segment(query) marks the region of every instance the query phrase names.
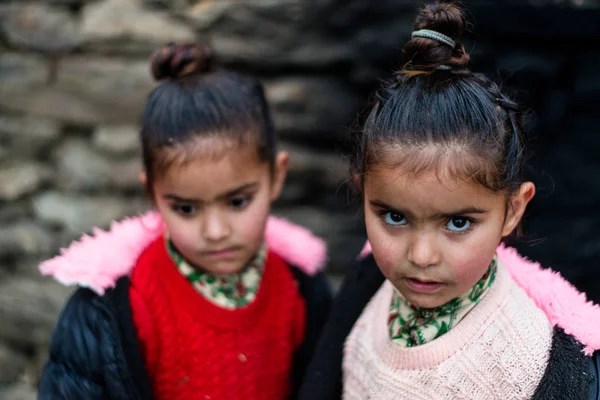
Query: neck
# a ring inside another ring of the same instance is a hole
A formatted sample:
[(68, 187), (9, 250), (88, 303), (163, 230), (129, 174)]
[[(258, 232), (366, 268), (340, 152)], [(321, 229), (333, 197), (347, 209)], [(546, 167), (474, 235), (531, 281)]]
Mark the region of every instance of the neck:
[(396, 288), (390, 305), (389, 320), (389, 328), (390, 336), (393, 342), (403, 347), (411, 347), (421, 345), (436, 339), (446, 333), (460, 322), (469, 311), (477, 305), (493, 284), (497, 270), (496, 257), (494, 257), (482, 278), (467, 292), (438, 307), (432, 308), (424, 308), (415, 306), (406, 300)]
[(166, 235), (165, 240), (165, 245), (172, 260), (179, 271), (202, 296), (213, 303), (222, 307), (230, 309), (234, 309), (246, 306), (253, 302), (255, 298), (262, 280), (267, 254), (266, 246), (263, 244), (249, 262), (239, 272), (224, 274), (217, 274), (206, 271), (200, 268), (194, 267), (187, 262)]

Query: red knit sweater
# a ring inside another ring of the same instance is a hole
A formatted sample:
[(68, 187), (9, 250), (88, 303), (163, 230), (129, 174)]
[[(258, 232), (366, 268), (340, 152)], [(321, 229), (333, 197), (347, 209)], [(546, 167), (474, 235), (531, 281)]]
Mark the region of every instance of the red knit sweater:
[(221, 308), (204, 299), (179, 272), (167, 253), (163, 238), (158, 238), (140, 257), (132, 274), (130, 294), (134, 320), (146, 362), (146, 366), (157, 400), (185, 399), (189, 400), (248, 399), (285, 399), (289, 394), (293, 353), (302, 341), (305, 325), (305, 306), (290, 269), (280, 257), (269, 252), (263, 277), (256, 299), (246, 307), (234, 310)]

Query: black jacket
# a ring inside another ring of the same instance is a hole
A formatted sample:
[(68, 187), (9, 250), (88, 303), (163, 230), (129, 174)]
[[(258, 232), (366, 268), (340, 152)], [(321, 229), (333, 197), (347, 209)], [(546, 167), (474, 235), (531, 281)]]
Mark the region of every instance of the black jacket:
[[(116, 281), (116, 286), (101, 296), (89, 289), (81, 288), (76, 291), (67, 304), (60, 317), (53, 333), (50, 349), (50, 357), (43, 371), (38, 393), (38, 400), (149, 400), (153, 398), (151, 385), (145, 370), (143, 357), (140, 350), (133, 321), (129, 298), (130, 278), (124, 277)], [(297, 268), (291, 267), (306, 303), (307, 314), (305, 341), (295, 356), (293, 371), (293, 388), (294, 398), (322, 328), (328, 315), (331, 304), (331, 291), (323, 274), (309, 276)]]
[[(309, 365), (299, 396), (300, 400), (327, 400), (340, 399), (342, 395), (342, 364), (344, 343), (352, 328), (367, 304), (383, 283), (384, 279), (371, 254), (359, 263), (344, 283), (335, 301), (328, 320), (316, 349), (314, 357)], [(548, 366), (533, 399), (538, 400), (600, 400), (600, 391), (599, 370), (600, 359), (598, 351), (593, 357), (584, 356), (582, 344), (561, 329), (555, 328), (552, 347)]]

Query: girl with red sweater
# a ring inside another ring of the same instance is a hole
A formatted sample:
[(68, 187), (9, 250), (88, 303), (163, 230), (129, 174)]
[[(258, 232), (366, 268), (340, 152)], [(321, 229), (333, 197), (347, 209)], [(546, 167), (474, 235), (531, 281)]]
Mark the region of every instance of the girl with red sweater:
[(154, 53), (151, 71), (160, 84), (150, 93), (142, 121), (141, 138), (144, 171), (140, 176), (158, 211), (114, 224), (108, 232), (96, 231), (93, 237), (85, 236), (57, 257), (41, 264), (42, 273), (53, 276), (64, 284), (80, 286), (66, 306), (53, 333), (49, 360), (44, 370), (39, 389), (39, 399), (190, 399), (284, 399), (294, 395), (330, 304), (330, 291), (320, 271), (325, 261), (325, 247), (322, 241), (296, 225), (269, 216), (271, 204), (280, 194), (288, 163), (288, 153), (276, 151), (275, 133), (261, 84), (252, 79), (225, 71), (212, 71), (210, 52), (204, 45), (171, 44)]

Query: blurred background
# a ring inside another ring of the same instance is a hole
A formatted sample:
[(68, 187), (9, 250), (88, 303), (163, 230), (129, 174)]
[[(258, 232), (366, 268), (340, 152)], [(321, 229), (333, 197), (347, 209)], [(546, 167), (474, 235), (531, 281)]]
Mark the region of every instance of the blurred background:
[[(59, 249), (94, 226), (106, 228), (110, 221), (148, 209), (149, 205), (137, 180), (140, 169), (137, 122), (147, 94), (153, 86), (147, 63), (152, 50), (169, 41), (200, 40), (209, 43), (221, 65), (263, 79), (283, 148), (292, 152), (291, 171), (283, 197), (274, 212), (309, 227), (327, 240), (331, 252), (328, 274), (335, 285), (343, 278), (366, 239), (358, 205), (350, 203), (345, 185), (346, 167), (342, 155), (343, 140), (372, 91), (400, 65), (402, 47), (410, 34), (418, 1), (400, 0), (41, 0), (0, 1), (0, 400), (32, 400), (55, 320), (71, 290), (38, 275), (39, 261), (57, 254)], [(464, 1), (474, 26), (464, 41), (471, 54), (472, 68), (501, 82), (505, 90), (533, 111), (529, 122), (532, 155), (528, 173), (538, 186), (538, 194), (525, 220), (526, 236), (513, 244), (525, 255), (557, 270), (595, 301), (600, 301), (600, 8), (598, 0), (524, 0), (520, 1)]]

